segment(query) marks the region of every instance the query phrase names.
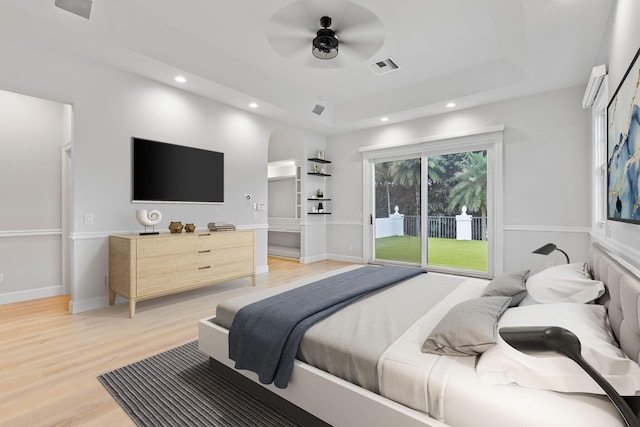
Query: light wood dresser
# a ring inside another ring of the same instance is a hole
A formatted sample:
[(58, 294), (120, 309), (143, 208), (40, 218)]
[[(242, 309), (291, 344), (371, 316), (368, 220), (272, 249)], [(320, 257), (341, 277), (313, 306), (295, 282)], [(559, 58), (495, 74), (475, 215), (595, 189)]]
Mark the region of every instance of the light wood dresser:
[(165, 233), (157, 235), (114, 235), (109, 237), (109, 304), (114, 305), (116, 294), (129, 299), (129, 316), (134, 317), (136, 301), (153, 298), (245, 277), (250, 277), (255, 287), (255, 232), (244, 231), (235, 231), (180, 233)]

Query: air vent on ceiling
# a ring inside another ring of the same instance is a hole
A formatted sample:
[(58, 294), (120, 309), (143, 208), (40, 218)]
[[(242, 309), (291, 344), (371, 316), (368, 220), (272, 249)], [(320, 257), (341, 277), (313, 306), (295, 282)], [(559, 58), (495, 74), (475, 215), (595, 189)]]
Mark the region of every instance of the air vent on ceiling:
[(92, 5), (92, 0), (55, 0), (55, 6), (82, 17), (86, 19), (90, 18), (91, 9)]
[(377, 75), (385, 74), (395, 70), (399, 69), (399, 67), (395, 61), (390, 58), (387, 58), (373, 63), (367, 66), (372, 71)]
[(316, 104), (312, 111), (314, 114), (321, 115), (325, 109), (325, 107), (321, 105), (317, 104)]

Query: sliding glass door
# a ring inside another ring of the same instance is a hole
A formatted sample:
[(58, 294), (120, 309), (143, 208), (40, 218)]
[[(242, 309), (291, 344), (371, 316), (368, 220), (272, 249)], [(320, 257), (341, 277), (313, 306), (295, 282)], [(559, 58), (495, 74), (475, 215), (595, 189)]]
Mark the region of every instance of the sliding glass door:
[(437, 145), (433, 151), (423, 147), (416, 153), (396, 154), (392, 148), (379, 155), (369, 154), (365, 162), (369, 184), (365, 185), (370, 201), (370, 231), (367, 238), (370, 243), (369, 261), (377, 263), (395, 263), (424, 266), (433, 271), (451, 272), (486, 277), (492, 275), (495, 267), (495, 246), (492, 242), (496, 227), (496, 221), (495, 178), (501, 167), (501, 132), (498, 142), (453, 146)]
[(415, 264), (421, 264), (422, 257), (421, 220), (421, 213), (422, 163), (420, 158), (411, 158), (400, 160), (375, 162), (375, 255), (378, 260), (386, 260), (399, 261)]
[(426, 236), (428, 248), (428, 265), (482, 272), (488, 272), (487, 195), (487, 151), (480, 151), (453, 153), (428, 157), (427, 181), (428, 193), (426, 206), (427, 218), (427, 231)]

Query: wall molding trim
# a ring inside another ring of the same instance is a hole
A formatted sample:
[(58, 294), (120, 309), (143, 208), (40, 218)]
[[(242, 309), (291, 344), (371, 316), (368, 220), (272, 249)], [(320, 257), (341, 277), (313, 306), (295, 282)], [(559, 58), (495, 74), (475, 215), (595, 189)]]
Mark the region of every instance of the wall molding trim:
[(34, 229), (32, 230), (6, 230), (0, 231), (0, 238), (13, 237), (34, 237), (41, 236), (62, 235), (62, 229)]
[[(140, 229), (135, 230), (115, 231), (86, 232), (78, 232), (70, 233), (69, 238), (72, 240), (90, 240), (107, 238), (112, 235), (140, 234)], [(268, 224), (250, 224), (248, 225), (236, 225), (236, 230), (268, 230)], [(206, 228), (195, 229), (195, 233), (201, 233), (210, 231)], [(160, 234), (170, 234), (162, 230)]]
[(636, 269), (640, 269), (640, 250), (638, 250), (629, 246), (609, 238), (604, 238), (600, 235), (591, 233), (591, 241), (597, 243), (606, 249), (610, 251), (627, 263)]
[(503, 225), (503, 231), (516, 232), (542, 232), (565, 233), (591, 233), (591, 228), (587, 226), (581, 227), (559, 226), (543, 226), (521, 225)]
[(328, 259), (338, 261), (360, 264), (361, 264), (365, 263), (364, 258), (361, 256), (348, 256), (337, 254), (328, 254)]
[(0, 293), (0, 305), (36, 299), (58, 296), (63, 295), (62, 285), (55, 285), (57, 286), (52, 286), (28, 290), (4, 293)]

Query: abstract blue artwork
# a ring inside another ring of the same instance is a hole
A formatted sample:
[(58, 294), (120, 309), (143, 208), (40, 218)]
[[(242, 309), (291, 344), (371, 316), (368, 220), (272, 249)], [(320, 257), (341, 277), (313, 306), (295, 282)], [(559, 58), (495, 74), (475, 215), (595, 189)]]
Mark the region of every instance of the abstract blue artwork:
[(607, 119), (608, 123), (607, 140), (607, 151), (608, 155), (607, 166), (607, 205), (608, 219), (627, 222), (640, 223), (640, 77), (639, 49), (607, 107)]

